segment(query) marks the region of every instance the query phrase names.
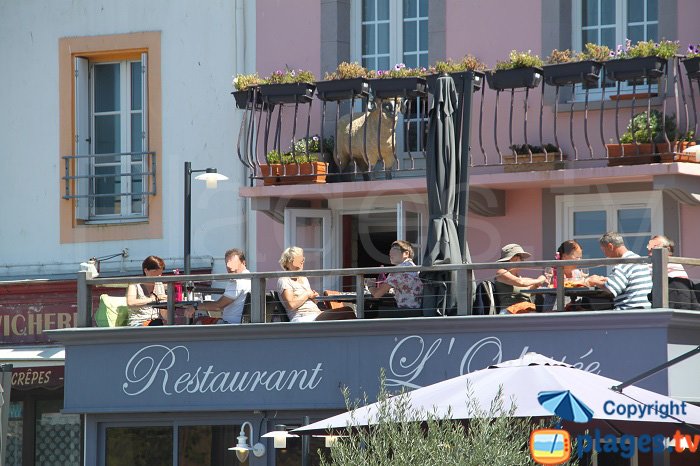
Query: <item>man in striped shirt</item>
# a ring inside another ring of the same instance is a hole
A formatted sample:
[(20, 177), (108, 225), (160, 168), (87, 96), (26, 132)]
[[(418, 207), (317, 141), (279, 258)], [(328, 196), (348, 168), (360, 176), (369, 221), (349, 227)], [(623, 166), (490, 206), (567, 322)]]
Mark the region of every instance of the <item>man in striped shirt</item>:
[[(587, 284), (605, 289), (613, 295), (615, 310), (650, 309), (651, 305), (648, 296), (652, 289), (652, 278), (650, 269), (647, 264), (619, 264), (613, 267), (612, 272), (608, 277), (591, 276), (587, 280)], [(601, 249), (607, 258), (624, 258), (641, 257), (626, 248), (622, 236), (616, 232), (607, 232), (599, 240)]]

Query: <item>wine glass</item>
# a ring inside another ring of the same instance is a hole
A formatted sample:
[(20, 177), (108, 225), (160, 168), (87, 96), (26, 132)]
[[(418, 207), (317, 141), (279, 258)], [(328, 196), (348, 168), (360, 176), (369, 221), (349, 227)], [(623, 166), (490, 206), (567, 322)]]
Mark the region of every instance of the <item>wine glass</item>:
[(547, 266), (549, 267), (544, 267), (544, 269), (543, 273), (546, 279), (548, 284), (551, 284), (554, 271), (553, 267)]
[(589, 275), (589, 268), (583, 267), (579, 269), (581, 273), (582, 277), (583, 278), (587, 278)]

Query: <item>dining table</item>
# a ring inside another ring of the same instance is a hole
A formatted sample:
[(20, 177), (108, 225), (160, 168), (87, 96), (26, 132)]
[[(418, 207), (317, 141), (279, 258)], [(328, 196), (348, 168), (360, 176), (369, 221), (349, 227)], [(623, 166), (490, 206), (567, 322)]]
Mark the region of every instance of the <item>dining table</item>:
[[(593, 298), (604, 298), (609, 297), (609, 292), (600, 288), (584, 286), (576, 286), (574, 287), (563, 287), (562, 291), (561, 302), (557, 302), (557, 309), (564, 309), (563, 297), (568, 297), (574, 300), (584, 297)], [(543, 288), (527, 289), (523, 289), (520, 291), (526, 294), (547, 296), (545, 295), (557, 296), (558, 288), (552, 287), (541, 287)]]

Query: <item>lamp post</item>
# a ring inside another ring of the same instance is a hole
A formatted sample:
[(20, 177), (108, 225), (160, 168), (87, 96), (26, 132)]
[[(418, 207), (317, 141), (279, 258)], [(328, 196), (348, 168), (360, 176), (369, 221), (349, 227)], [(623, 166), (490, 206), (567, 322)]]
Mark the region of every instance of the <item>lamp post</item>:
[(207, 188), (212, 189), (216, 189), (218, 181), (225, 181), (229, 178), (218, 173), (216, 168), (209, 168), (201, 170), (192, 170), (191, 166), (191, 162), (187, 161), (185, 164), (185, 179), (184, 202), (184, 274), (189, 275), (191, 271), (190, 260), (191, 238), (191, 177), (193, 173), (203, 173), (195, 177), (196, 180), (201, 180), (206, 181)]

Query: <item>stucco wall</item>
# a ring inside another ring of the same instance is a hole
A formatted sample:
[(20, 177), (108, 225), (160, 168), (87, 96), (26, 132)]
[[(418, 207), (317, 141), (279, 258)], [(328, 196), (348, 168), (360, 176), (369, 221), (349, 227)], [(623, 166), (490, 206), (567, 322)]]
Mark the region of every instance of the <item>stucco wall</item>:
[[(242, 243), (243, 205), (237, 195), (243, 168), (234, 153), (239, 115), (234, 110), (231, 95), (231, 76), (236, 73), (235, 2), (214, 2), (107, 0), (97, 2), (82, 0), (49, 2), (30, 0), (20, 2), (0, 1), (0, 60), (6, 64), (0, 74), (0, 101), (5, 111), (0, 113), (1, 154), (7, 168), (0, 175), (0, 219), (0, 274), (44, 273), (52, 263), (52, 271), (75, 272), (78, 263), (92, 256), (98, 256), (130, 249), (130, 268), (149, 254), (181, 260), (183, 245), (183, 161), (191, 160), (194, 168), (216, 167), (232, 179), (216, 191), (206, 192), (200, 182), (193, 182), (193, 202), (192, 254), (221, 256), (224, 249)], [(63, 244), (59, 240), (59, 203), (63, 202), (59, 182), (64, 173), (59, 147), (58, 42), (61, 37), (121, 34), (139, 31), (157, 31), (161, 32), (162, 118), (163, 147), (158, 169), (162, 171), (162, 183), (156, 188), (163, 201), (163, 237), (159, 239)], [(1, 265), (19, 265), (8, 271)]]

